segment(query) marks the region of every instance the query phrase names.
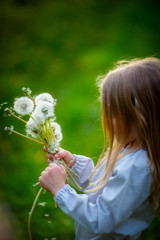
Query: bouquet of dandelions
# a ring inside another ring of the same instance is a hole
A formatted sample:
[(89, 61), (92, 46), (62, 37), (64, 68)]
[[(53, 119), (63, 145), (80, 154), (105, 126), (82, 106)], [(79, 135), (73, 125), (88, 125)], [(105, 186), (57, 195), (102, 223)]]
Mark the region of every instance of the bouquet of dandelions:
[[(26, 131), (27, 135), (24, 135), (14, 130), (13, 126), (9, 127), (5, 127), (5, 130), (19, 135), (47, 147), (48, 151), (53, 154), (59, 151), (60, 141), (61, 143), (62, 137), (61, 128), (59, 124), (55, 120), (54, 108), (56, 104), (56, 100), (51, 95), (47, 93), (43, 93), (38, 95), (34, 97), (31, 96), (31, 90), (28, 88), (22, 88), (22, 90), (26, 96), (20, 97), (15, 99), (13, 108), (4, 108), (5, 116), (12, 116), (16, 118), (24, 123), (26, 127)], [(28, 228), (29, 240), (33, 239), (32, 238), (30, 225), (33, 212), (39, 197), (43, 189), (42, 187), (41, 187), (34, 201), (30, 213), (29, 211), (28, 224)], [(76, 186), (80, 189), (80, 187), (74, 179), (72, 175), (73, 174), (78, 177), (70, 168), (68, 168), (63, 159), (56, 160), (56, 164), (61, 164), (65, 167), (67, 174), (71, 179)], [(30, 120), (26, 121), (21, 117), (25, 115), (29, 115), (29, 119)], [(18, 113), (18, 116), (14, 113)]]

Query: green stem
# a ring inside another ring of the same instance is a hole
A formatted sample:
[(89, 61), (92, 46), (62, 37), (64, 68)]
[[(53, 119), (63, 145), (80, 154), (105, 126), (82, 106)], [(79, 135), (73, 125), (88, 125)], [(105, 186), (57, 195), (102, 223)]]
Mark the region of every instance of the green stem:
[(66, 166), (66, 171), (69, 176), (70, 177), (72, 181), (79, 190), (81, 190), (81, 188), (78, 184), (73, 177), (71, 173), (73, 173), (78, 179), (79, 177), (79, 176), (67, 166), (63, 159), (61, 158), (62, 163), (64, 166), (65, 168)]
[(34, 105), (35, 107), (36, 105), (36, 104), (33, 98), (29, 93), (27, 90), (26, 93), (31, 100), (33, 101)]
[(75, 185), (80, 191), (81, 189), (81, 188), (78, 184), (74, 179), (69, 170), (67, 170), (67, 173)]
[(31, 221), (33, 212), (35, 208), (36, 204), (43, 189), (42, 187), (41, 187), (37, 194), (32, 206), (31, 210), (29, 214), (28, 221), (28, 230), (29, 240), (32, 240), (31, 227)]
[(15, 115), (11, 112), (10, 113), (11, 115), (24, 123), (27, 124), (27, 122), (19, 117)]
[(45, 134), (47, 142), (51, 141), (50, 140), (50, 134), (48, 126), (48, 122), (46, 118), (45, 120), (45, 124), (44, 122), (45, 128)]
[(67, 170), (71, 172), (78, 178), (80, 177), (73, 171), (68, 167), (64, 161), (65, 160), (62, 160), (64, 165), (67, 169)]
[(49, 132), (51, 136), (52, 140), (54, 138), (54, 134), (53, 133), (51, 124), (50, 120), (48, 121), (49, 127)]
[(36, 122), (36, 121), (33, 117), (33, 116), (29, 114), (29, 115), (38, 126), (41, 130), (42, 132), (42, 136), (46, 139), (46, 143), (48, 143), (47, 137), (45, 132), (42, 126)]
[(28, 139), (35, 142), (40, 144), (44, 146), (45, 145), (41, 142), (37, 140), (24, 135), (18, 132), (11, 129), (8, 131), (10, 131), (18, 135)]

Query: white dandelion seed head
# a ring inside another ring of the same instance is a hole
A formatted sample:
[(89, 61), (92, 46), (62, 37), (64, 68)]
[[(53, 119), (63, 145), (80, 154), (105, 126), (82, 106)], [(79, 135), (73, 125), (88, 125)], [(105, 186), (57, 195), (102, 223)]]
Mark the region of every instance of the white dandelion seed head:
[(60, 142), (62, 139), (63, 138), (60, 125), (59, 124), (55, 122), (51, 122), (51, 125), (55, 139), (57, 142)]
[(61, 141), (63, 137), (62, 133), (60, 132), (56, 132), (55, 135), (56, 140), (59, 142), (61, 142)]
[(36, 109), (32, 114), (32, 116), (34, 120), (36, 123), (41, 125), (45, 123), (45, 116), (42, 112), (38, 112)]
[(61, 126), (56, 122), (51, 120), (51, 126), (54, 132), (55, 131), (61, 132)]
[(35, 101), (36, 105), (41, 101), (45, 101), (53, 104), (54, 107), (56, 104), (56, 99), (55, 99), (48, 93), (43, 93), (41, 94), (40, 94), (35, 97)]
[(54, 117), (54, 111), (53, 104), (45, 101), (40, 101), (37, 105), (32, 115), (32, 116), (37, 123), (39, 124), (43, 124), (45, 123), (45, 119), (47, 119), (53, 117)]
[(25, 115), (30, 114), (33, 110), (34, 106), (33, 102), (30, 98), (26, 97), (19, 97), (21, 98), (16, 98), (14, 102), (14, 108), (15, 112), (16, 112), (21, 115)]
[(41, 132), (41, 130), (36, 123), (32, 118), (30, 118), (26, 125), (26, 131), (27, 135), (30, 135), (34, 138), (38, 138), (38, 137)]
[(55, 154), (59, 149), (59, 142), (58, 142), (54, 139), (50, 141), (47, 147), (48, 151), (49, 152), (53, 154)]

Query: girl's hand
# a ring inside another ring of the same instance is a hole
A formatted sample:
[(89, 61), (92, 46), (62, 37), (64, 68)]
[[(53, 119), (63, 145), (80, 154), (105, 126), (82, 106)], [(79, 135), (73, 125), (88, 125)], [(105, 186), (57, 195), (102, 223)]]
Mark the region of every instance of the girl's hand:
[[(47, 153), (46, 155), (48, 159), (48, 163), (51, 163), (55, 160), (59, 158), (63, 158), (63, 159), (69, 168), (70, 168), (74, 165), (75, 161), (75, 158), (70, 152), (60, 148), (60, 151), (54, 155), (50, 153)], [(45, 147), (42, 149), (46, 152), (48, 151), (46, 147)]]
[(63, 166), (64, 165), (58, 165), (54, 163), (52, 163), (45, 169), (46, 170), (42, 172), (40, 177), (39, 178), (40, 185), (54, 196), (56, 195), (59, 190), (63, 187), (64, 187), (66, 180), (67, 175), (65, 170)]

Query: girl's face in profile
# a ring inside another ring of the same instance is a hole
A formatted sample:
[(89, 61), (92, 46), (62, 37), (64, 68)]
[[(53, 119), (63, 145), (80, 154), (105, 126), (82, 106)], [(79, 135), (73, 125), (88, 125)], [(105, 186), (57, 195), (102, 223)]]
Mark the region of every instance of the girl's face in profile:
[[(119, 118), (119, 119), (113, 117), (112, 121), (113, 125), (113, 127), (114, 135), (117, 141), (120, 142), (122, 137), (124, 136), (119, 136), (118, 134), (119, 132), (123, 134), (123, 128), (122, 119)], [(132, 123), (130, 130), (130, 131), (126, 140), (124, 141), (126, 141), (125, 145), (127, 145), (128, 149), (130, 145), (138, 139), (138, 133), (135, 125), (133, 124)]]

